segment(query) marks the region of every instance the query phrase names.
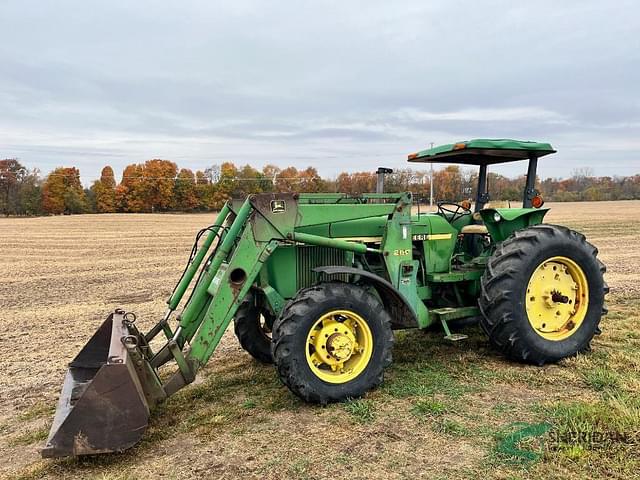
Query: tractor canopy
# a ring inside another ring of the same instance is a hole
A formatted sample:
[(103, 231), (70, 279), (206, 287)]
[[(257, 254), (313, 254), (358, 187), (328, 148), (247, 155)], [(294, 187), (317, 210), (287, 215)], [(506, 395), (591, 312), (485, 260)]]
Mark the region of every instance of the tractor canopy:
[(525, 188), (523, 196), (523, 208), (532, 208), (532, 200), (540, 194), (535, 189), (537, 162), (538, 158), (556, 152), (549, 143), (503, 139), (475, 139), (439, 146), (424, 150), (408, 155), (408, 162), (448, 163), (472, 165), (479, 165), (477, 195), (475, 205), (476, 211), (480, 211), (489, 200), (489, 193), (487, 189), (487, 165), (528, 160), (528, 164)]
[(476, 165), (486, 165), (538, 158), (556, 152), (549, 143), (503, 139), (476, 139), (433, 147), (408, 155), (408, 162), (425, 162)]

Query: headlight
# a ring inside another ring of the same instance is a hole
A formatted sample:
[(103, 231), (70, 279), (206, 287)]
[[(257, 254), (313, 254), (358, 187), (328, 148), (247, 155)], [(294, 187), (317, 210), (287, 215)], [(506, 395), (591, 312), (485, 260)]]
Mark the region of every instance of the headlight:
[(500, 214), (497, 212), (495, 212), (493, 216), (493, 218), (495, 222), (499, 222), (502, 218)]

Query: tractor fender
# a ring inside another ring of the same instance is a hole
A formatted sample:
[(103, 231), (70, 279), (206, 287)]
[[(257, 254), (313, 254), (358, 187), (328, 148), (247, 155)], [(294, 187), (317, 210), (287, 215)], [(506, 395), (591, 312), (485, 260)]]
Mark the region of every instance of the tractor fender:
[(392, 327), (396, 329), (401, 328), (413, 328), (418, 327), (418, 320), (416, 315), (409, 303), (401, 293), (387, 280), (371, 272), (358, 268), (342, 266), (325, 266), (312, 269), (315, 272), (327, 275), (346, 274), (359, 276), (360, 282), (372, 286), (376, 290), (392, 320)]
[(486, 208), (479, 212), (486, 227), (494, 242), (500, 242), (507, 239), (514, 232), (541, 223), (549, 208)]

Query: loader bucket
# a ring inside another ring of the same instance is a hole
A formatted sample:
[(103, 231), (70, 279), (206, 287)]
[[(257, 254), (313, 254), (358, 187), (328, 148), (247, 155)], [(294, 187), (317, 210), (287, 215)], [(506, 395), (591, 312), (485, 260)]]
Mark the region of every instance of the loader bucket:
[(149, 382), (145, 375), (146, 361), (131, 346), (127, 347), (123, 339), (133, 337), (123, 317), (124, 312), (118, 310), (107, 318), (80, 352), (70, 364), (63, 385), (59, 402), (47, 442), (41, 453), (43, 457), (58, 457), (94, 454), (121, 451), (134, 445), (140, 440), (147, 426), (150, 408), (156, 398), (163, 396), (152, 388), (145, 392)]

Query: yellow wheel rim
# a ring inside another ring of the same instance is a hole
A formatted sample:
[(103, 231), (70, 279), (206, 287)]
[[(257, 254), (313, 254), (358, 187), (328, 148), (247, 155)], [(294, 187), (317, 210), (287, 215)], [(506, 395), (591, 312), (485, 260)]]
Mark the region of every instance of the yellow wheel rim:
[(567, 339), (577, 331), (584, 320), (588, 309), (589, 292), (587, 278), (581, 267), (574, 261), (566, 257), (557, 256), (548, 259), (541, 263), (532, 274), (527, 287), (526, 298), (526, 310), (529, 322), (538, 335), (548, 340), (559, 341)]
[(349, 310), (334, 310), (323, 315), (314, 323), (307, 337), (306, 352), (306, 358), (309, 366), (314, 374), (324, 381), (331, 383), (345, 383), (354, 379), (365, 370), (372, 356), (373, 350), (373, 338), (370, 328), (365, 320), (357, 314)]

